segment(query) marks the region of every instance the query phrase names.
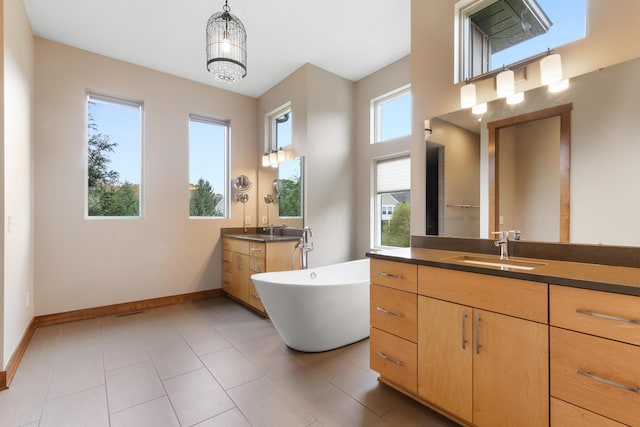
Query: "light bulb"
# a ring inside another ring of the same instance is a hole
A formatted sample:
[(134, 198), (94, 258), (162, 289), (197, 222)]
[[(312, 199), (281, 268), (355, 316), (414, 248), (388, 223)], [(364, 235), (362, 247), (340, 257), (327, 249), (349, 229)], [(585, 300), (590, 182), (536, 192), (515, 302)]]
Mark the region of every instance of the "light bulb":
[(506, 101), (508, 105), (509, 104), (512, 105), (520, 103), (524, 101), (524, 93), (522, 92), (518, 92), (507, 97)]
[(569, 81), (568, 79), (564, 79), (554, 83), (550, 83), (548, 86), (548, 91), (552, 93), (560, 92), (567, 89), (569, 86)]
[(477, 115), (482, 114), (484, 114), (487, 110), (487, 103), (485, 102), (486, 103), (481, 103), (476, 105), (472, 107), (472, 113)]
[(227, 37), (225, 36), (222, 42), (222, 51), (225, 53), (229, 53), (231, 50), (231, 44)]

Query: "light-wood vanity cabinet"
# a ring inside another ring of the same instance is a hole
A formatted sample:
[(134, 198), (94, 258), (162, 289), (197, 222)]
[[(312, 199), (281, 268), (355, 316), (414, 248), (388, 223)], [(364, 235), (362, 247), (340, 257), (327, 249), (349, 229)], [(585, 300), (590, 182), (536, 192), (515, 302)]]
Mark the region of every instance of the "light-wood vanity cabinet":
[(251, 280), (251, 275), (264, 272), (279, 271), (286, 271), (300, 268), (299, 260), (293, 255), (298, 241), (276, 241), (268, 243), (227, 237), (223, 239), (223, 262), (222, 289), (230, 296), (257, 311), (266, 313), (258, 294)]
[(547, 285), (542, 283), (422, 266), (418, 268), (418, 396), (464, 421), (479, 426), (547, 426), (549, 422), (548, 350), (547, 297)]
[(388, 379), (396, 385), (410, 392), (416, 394), (417, 387), (417, 266), (413, 264), (400, 263), (383, 260), (371, 259), (370, 264), (371, 291), (370, 314), (370, 366), (384, 378)]
[(550, 342), (551, 426), (616, 426), (623, 425), (640, 426), (640, 297), (552, 285), (550, 289)]

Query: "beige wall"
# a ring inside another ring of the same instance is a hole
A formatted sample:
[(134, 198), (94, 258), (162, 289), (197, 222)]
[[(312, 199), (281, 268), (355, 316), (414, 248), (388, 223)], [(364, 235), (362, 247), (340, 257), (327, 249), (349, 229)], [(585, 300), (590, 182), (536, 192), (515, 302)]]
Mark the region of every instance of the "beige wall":
[[(412, 35), (411, 80), (413, 96), (413, 131), (411, 143), (412, 161), (412, 234), (423, 235), (425, 231), (425, 179), (424, 168), (425, 160), (422, 124), (424, 119), (441, 115), (459, 109), (459, 85), (454, 84), (453, 36), (454, 6), (457, 0), (412, 0)], [(640, 38), (640, 28), (635, 21), (640, 11), (640, 2), (633, 0), (618, 0), (615, 7), (611, 7), (611, 2), (603, 0), (588, 0), (588, 34), (585, 38), (557, 49), (562, 56), (563, 70), (566, 77), (574, 77), (607, 66), (640, 56), (640, 45), (634, 41)], [(495, 99), (494, 81), (489, 79), (477, 83), (479, 101), (489, 101)], [(527, 81), (517, 86), (524, 90), (539, 86), (539, 66), (535, 63), (527, 67)], [(487, 199), (488, 177), (485, 160), (481, 166), (481, 202)], [(575, 228), (573, 222), (575, 193), (573, 179), (572, 184), (572, 236)], [(487, 149), (484, 145), (481, 150), (481, 158), (487, 159)], [(486, 222), (487, 211), (482, 211), (481, 222)]]
[(0, 311), (2, 315), (2, 347), (0, 351), (3, 368), (19, 343), (34, 314), (33, 296), (34, 292), (34, 243), (33, 224), (34, 206), (33, 195), (34, 181), (32, 116), (34, 83), (33, 38), (22, 0), (6, 0), (2, 3), (3, 45), (2, 141), (3, 177), (0, 181), (3, 194), (2, 202), (3, 210), (3, 234), (2, 279), (2, 291)]
[(463, 208), (450, 205), (465, 205), (478, 206), (480, 202), (480, 194), (478, 185), (469, 185), (469, 183), (477, 183), (480, 175), (480, 135), (438, 119), (431, 119), (432, 133), (428, 140), (444, 146), (444, 199), (441, 204), (444, 205), (445, 218), (440, 224), (441, 235), (456, 237), (479, 237), (480, 229), (480, 209), (475, 207)]
[[(304, 178), (304, 224), (312, 227), (314, 248), (308, 255), (309, 266), (313, 267), (346, 261), (360, 256), (354, 256), (354, 237), (353, 220), (355, 216), (353, 200), (355, 173), (352, 166), (354, 159), (353, 126), (353, 104), (354, 83), (310, 64), (306, 64), (260, 97), (258, 118), (260, 130), (260, 140), (257, 151), (262, 155), (265, 145), (264, 116), (270, 112), (290, 101), (293, 114), (293, 147), (296, 155), (305, 157)], [(273, 175), (260, 169), (260, 188), (270, 188)], [(265, 191), (260, 189), (261, 201)], [(264, 212), (265, 207), (261, 206), (258, 211)]]
[(410, 149), (410, 137), (401, 138), (383, 143), (371, 144), (371, 100), (409, 84), (410, 80), (410, 64), (409, 55), (401, 59), (358, 81), (355, 85), (355, 137), (356, 145), (355, 168), (356, 173), (355, 180), (356, 188), (353, 201), (355, 205), (354, 225), (355, 229), (356, 258), (361, 258), (371, 247), (373, 240), (373, 210), (375, 201), (373, 196), (374, 184), (374, 161), (399, 154), (408, 154)]
[[(251, 98), (118, 61), (36, 37), (36, 101), (35, 105), (36, 169), (36, 201), (38, 208), (35, 219), (36, 253), (36, 315), (51, 313), (204, 290), (221, 287), (221, 256), (220, 227), (242, 226), (242, 205), (231, 203), (231, 219), (188, 219), (188, 119), (190, 113), (221, 119), (229, 119), (231, 123), (231, 177), (243, 173), (256, 182), (257, 101)], [(138, 219), (85, 219), (86, 153), (86, 91), (143, 101), (144, 129), (142, 199), (143, 218)], [(246, 209), (253, 217), (256, 210), (256, 193), (252, 188)]]
[(560, 117), (554, 117), (499, 129), (498, 163), (499, 167), (499, 215), (502, 220), (500, 229), (505, 230), (521, 230), (523, 240), (545, 241), (556, 242), (560, 241)]

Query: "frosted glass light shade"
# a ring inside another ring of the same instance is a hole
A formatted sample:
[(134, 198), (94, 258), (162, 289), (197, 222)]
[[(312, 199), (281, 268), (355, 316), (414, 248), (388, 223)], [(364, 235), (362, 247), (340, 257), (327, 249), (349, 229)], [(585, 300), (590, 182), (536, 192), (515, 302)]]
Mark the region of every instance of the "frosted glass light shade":
[(512, 105), (520, 103), (524, 101), (524, 94), (523, 92), (519, 92), (511, 95), (507, 97), (506, 101), (508, 105), (509, 104)]
[(564, 79), (557, 82), (551, 83), (548, 86), (548, 91), (552, 93), (560, 92), (567, 89), (569, 86), (569, 81), (568, 79)]
[(461, 107), (462, 109), (473, 107), (476, 103), (476, 88), (474, 84), (467, 84), (462, 86), (460, 90), (461, 102)]
[(509, 96), (514, 94), (515, 90), (515, 81), (514, 72), (511, 70), (506, 70), (499, 73), (496, 77), (497, 96), (500, 98), (505, 98)]
[(264, 167), (266, 167), (270, 166), (270, 162), (269, 155), (270, 154), (266, 153), (262, 156), (262, 166)]
[(281, 148), (280, 148), (277, 153), (277, 159), (278, 163), (284, 163), (286, 160), (286, 155), (285, 151)]
[(278, 163), (277, 154), (276, 152), (272, 152), (269, 154), (269, 158), (270, 166), (274, 168), (278, 167)]
[(487, 110), (487, 103), (485, 102), (486, 103), (481, 103), (473, 106), (472, 109), (472, 113), (477, 115), (484, 114)]
[(548, 85), (562, 80), (562, 69), (561, 58), (559, 54), (554, 54), (544, 57), (540, 62), (540, 67), (541, 85)]

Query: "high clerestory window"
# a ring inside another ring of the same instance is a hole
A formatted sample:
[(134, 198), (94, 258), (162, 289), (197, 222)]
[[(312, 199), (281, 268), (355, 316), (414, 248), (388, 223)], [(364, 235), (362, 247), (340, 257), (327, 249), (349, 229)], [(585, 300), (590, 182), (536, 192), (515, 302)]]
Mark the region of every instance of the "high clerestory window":
[(462, 81), (503, 67), (582, 38), (586, 35), (586, 0), (462, 0), (455, 4), (456, 16), (455, 28), (457, 72), (456, 81)]
[(371, 102), (371, 143), (376, 143), (388, 141), (402, 137), (411, 135), (411, 91), (408, 85), (374, 99)]

